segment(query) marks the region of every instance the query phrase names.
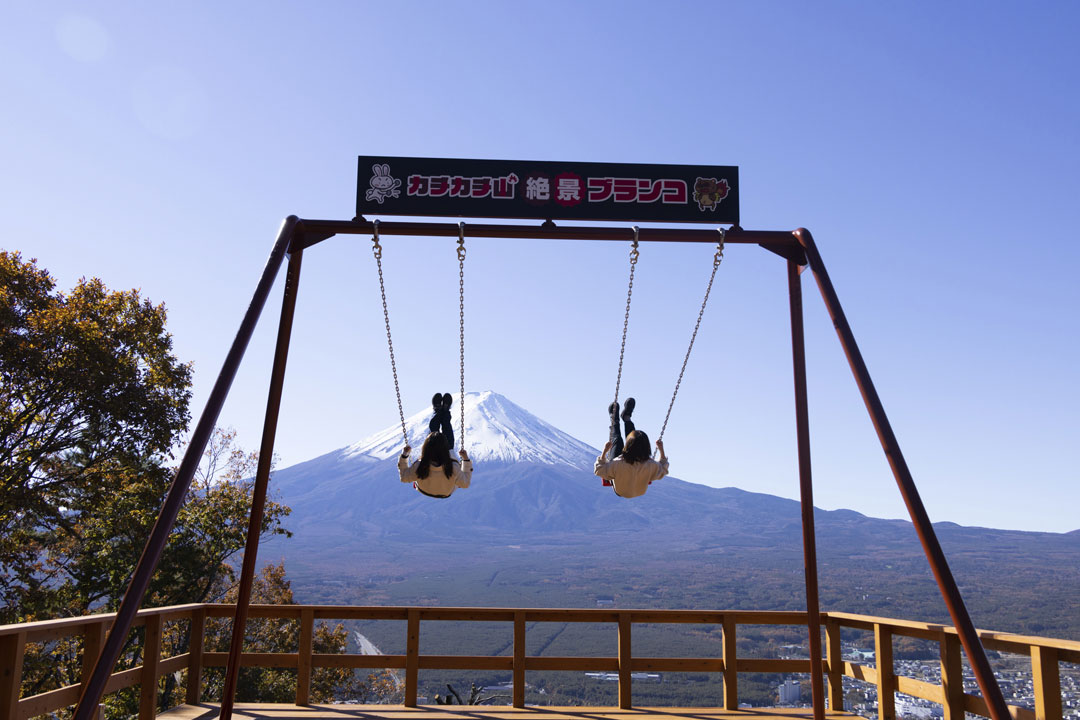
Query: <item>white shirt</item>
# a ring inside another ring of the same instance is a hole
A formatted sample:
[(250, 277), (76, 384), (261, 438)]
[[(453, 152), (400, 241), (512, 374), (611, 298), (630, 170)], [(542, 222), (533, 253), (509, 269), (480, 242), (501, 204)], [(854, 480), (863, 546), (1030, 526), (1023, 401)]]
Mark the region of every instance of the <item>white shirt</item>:
[(399, 456), (398, 466), (401, 482), (411, 482), (424, 493), (435, 496), (448, 497), (458, 488), (469, 488), (472, 469), (471, 460), (467, 460), (462, 464), (452, 460), (452, 477), (447, 477), (442, 466), (431, 464), (429, 468), (428, 476), (422, 479), (417, 476), (416, 471), (419, 465), (419, 461), (409, 465), (407, 456)]
[(669, 464), (667, 457), (659, 462), (650, 458), (632, 464), (619, 457), (606, 463), (602, 454), (596, 461), (593, 474), (612, 481), (615, 492), (620, 496), (626, 498), (637, 497), (644, 494), (648, 488), (650, 482), (660, 479), (668, 474)]

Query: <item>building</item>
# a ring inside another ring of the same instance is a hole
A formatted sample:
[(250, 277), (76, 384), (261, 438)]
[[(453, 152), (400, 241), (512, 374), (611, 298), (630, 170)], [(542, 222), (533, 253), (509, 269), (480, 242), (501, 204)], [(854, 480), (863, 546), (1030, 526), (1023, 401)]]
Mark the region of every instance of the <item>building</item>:
[(800, 703), (801, 699), (801, 686), (798, 680), (789, 679), (778, 686), (778, 701), (780, 705), (796, 705)]

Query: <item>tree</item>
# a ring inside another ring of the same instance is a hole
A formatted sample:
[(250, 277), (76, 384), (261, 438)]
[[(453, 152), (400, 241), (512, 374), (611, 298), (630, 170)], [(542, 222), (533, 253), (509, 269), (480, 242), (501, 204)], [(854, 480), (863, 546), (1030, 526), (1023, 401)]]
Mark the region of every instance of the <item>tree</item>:
[[(189, 419), (191, 368), (174, 357), (164, 308), (141, 297), (138, 291), (112, 292), (97, 279), (81, 280), (69, 295), (57, 291), (52, 276), (18, 254), (0, 251), (0, 624), (113, 610), (119, 603), (177, 469), (171, 465)], [(143, 602), (147, 607), (235, 599), (235, 568), (245, 544), (257, 456), (238, 447), (235, 431), (218, 429), (211, 438)], [(31, 695), (80, 682), (82, 642), (78, 637), (27, 646), (23, 669), (23, 695)], [(386, 672), (363, 680), (347, 669), (319, 669), (313, 674), (312, 697), (320, 700), (381, 698), (395, 692), (394, 676)], [(295, 652), (299, 631), (295, 624), (254, 622), (248, 627), (249, 643), (266, 652)], [(244, 671), (241, 694), (264, 700), (292, 697), (296, 687), (277, 671)], [(292, 591), (280, 565), (264, 570), (256, 587), (256, 602), (292, 602)], [(344, 652), (348, 636), (343, 626), (318, 626), (315, 638), (315, 652)], [(171, 656), (188, 650), (190, 630), (186, 623), (167, 623), (163, 635), (163, 651)], [(106, 696), (105, 705), (109, 717), (129, 716), (138, 709), (138, 693), (130, 689)], [(281, 524), (290, 508), (270, 500), (262, 520), (262, 537), (289, 534)], [(160, 708), (168, 708), (183, 696), (185, 680), (171, 674), (160, 679)], [(141, 630), (136, 630), (121, 653), (118, 670), (141, 664)], [(208, 642), (220, 639), (228, 629), (210, 624)]]
[(164, 464), (189, 420), (191, 368), (173, 356), (171, 336), (165, 331), (166, 309), (141, 297), (138, 291), (111, 292), (98, 279), (82, 279), (69, 295), (56, 291), (54, 279), (33, 260), (23, 263), (20, 254), (0, 251), (0, 607), (0, 622), (17, 622), (54, 610), (55, 588), (72, 580), (69, 567), (51, 550), (59, 541), (77, 539), (80, 518), (101, 508), (125, 478), (137, 477), (157, 488), (169, 478)]
[[(173, 355), (164, 306), (151, 304), (135, 291), (111, 292), (98, 280), (81, 280), (69, 295), (58, 292), (50, 275), (16, 253), (0, 252), (0, 624), (115, 610), (127, 585), (176, 470), (170, 465), (189, 418), (191, 368)], [(238, 449), (233, 431), (216, 431), (142, 603), (157, 606), (222, 599), (234, 581), (233, 565), (245, 542), (256, 455)], [(79, 682), (81, 640), (28, 646), (23, 671), (23, 694), (32, 694)], [(280, 523), (290, 509), (269, 501), (263, 519), (263, 536), (288, 533)], [(120, 670), (141, 663), (141, 645), (135, 633), (120, 656)], [(130, 690), (109, 699), (117, 714), (126, 714), (138, 701)], [(189, 631), (171, 631), (165, 642), (186, 648)]]
[[(48, 548), (43, 567), (64, 567), (63, 580), (23, 596), (29, 603), (19, 610), (29, 617), (78, 616), (93, 611), (115, 609), (138, 560), (174, 469), (146, 467), (138, 469), (122, 468), (103, 474), (113, 494), (72, 524), (72, 533)], [(235, 584), (234, 566), (244, 546), (253, 483), (250, 477), (258, 458), (235, 447), (235, 431), (218, 429), (211, 438), (202, 464), (183, 505), (143, 604), (149, 607), (199, 602), (223, 602)], [(61, 643), (28, 646), (24, 667), (24, 694), (33, 694), (80, 682), (82, 641), (75, 639)], [(166, 627), (162, 642), (166, 656), (186, 652), (191, 630), (185, 622)], [(138, 711), (138, 693), (129, 689), (106, 698), (107, 716), (124, 717)], [(290, 534), (280, 525), (290, 508), (268, 500), (263, 523), (263, 537)], [(133, 632), (118, 661), (118, 670), (141, 664), (142, 630)], [(159, 698), (162, 711), (178, 703), (185, 686), (170, 674), (162, 679)], [(275, 648), (273, 635), (264, 642)], [(271, 651), (290, 652), (287, 646)]]

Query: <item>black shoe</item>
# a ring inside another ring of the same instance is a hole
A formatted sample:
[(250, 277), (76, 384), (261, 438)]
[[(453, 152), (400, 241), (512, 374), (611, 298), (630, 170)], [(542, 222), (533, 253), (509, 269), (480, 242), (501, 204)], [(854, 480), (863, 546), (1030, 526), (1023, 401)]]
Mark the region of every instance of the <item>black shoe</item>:
[(433, 409), (436, 413), (442, 409), (443, 401), (443, 395), (439, 393), (434, 393), (432, 400), (432, 405)]
[(617, 401), (609, 404), (608, 411), (613, 423), (619, 415), (619, 405)]
[(453, 396), (449, 393), (445, 393), (442, 397), (443, 408), (449, 410), (453, 402)]
[(626, 399), (620, 418), (625, 422), (630, 420), (633, 410), (635, 409), (636, 403), (635, 399), (631, 397)]

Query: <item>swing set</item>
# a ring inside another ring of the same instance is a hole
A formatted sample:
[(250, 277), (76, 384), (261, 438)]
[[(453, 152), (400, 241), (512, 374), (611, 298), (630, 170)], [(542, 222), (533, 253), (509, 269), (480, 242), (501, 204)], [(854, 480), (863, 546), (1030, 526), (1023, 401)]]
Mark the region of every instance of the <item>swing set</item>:
[[(809, 230), (757, 231), (740, 228), (738, 171), (736, 167), (468, 160), (361, 156), (358, 163), (357, 212), (352, 221), (301, 219), (292, 215), (283, 222), (246, 312), (182, 460), (90, 677), (85, 681), (74, 719), (92, 720), (144, 596), (276, 276), (287, 256), (286, 278), (222, 700), (220, 719), (231, 720), (236, 690), (297, 295), (304, 251), (336, 235), (372, 236), (402, 434), (406, 434), (382, 271), (381, 239), (390, 236), (457, 237), (459, 268), (459, 343), (462, 447), (464, 442), (464, 295), (465, 225), (434, 221), (368, 221), (364, 215), (542, 220), (541, 224), (469, 224), (469, 235), (483, 238), (606, 241), (632, 241), (627, 299), (615, 394), (618, 399), (639, 242), (717, 243), (717, 225), (723, 225), (705, 295), (660, 434), (664, 434), (726, 244), (757, 245), (786, 260), (791, 326), (795, 410), (810, 658), (822, 659), (803, 325), (801, 274), (808, 267), (814, 276), (953, 623), (993, 720), (1012, 719), (817, 247)], [(557, 225), (555, 221), (572, 220), (710, 224), (712, 228), (588, 226)], [(814, 720), (824, 719), (825, 705), (821, 662), (810, 662)]]

